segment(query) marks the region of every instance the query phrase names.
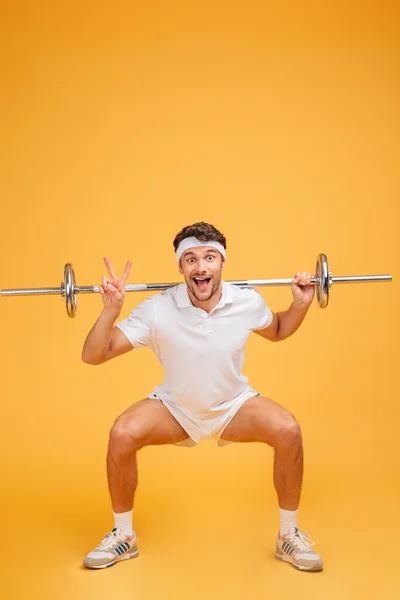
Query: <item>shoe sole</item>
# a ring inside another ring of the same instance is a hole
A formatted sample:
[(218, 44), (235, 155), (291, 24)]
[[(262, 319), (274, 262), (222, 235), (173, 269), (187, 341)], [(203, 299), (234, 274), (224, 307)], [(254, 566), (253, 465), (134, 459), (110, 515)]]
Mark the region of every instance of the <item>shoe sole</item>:
[(84, 567), (88, 569), (95, 570), (107, 568), (111, 567), (120, 562), (134, 558), (138, 556), (139, 552), (137, 549), (136, 551), (130, 554), (127, 554), (118, 559), (106, 564), (102, 565), (95, 565), (91, 566), (83, 565)]
[(290, 558), (291, 557), (284, 556), (278, 555), (280, 554), (275, 553), (275, 557), (279, 560), (286, 562), (294, 566), (297, 570), (312, 571), (316, 572), (324, 570), (323, 569), (323, 567), (309, 567), (299, 566), (294, 563), (293, 562)]

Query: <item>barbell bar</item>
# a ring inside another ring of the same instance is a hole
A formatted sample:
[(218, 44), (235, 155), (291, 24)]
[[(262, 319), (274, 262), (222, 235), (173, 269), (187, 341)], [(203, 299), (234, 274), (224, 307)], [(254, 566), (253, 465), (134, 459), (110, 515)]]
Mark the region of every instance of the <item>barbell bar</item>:
[[(58, 288), (40, 288), (6, 289), (1, 290), (1, 296), (40, 295), (61, 295), (65, 300), (68, 317), (75, 317), (77, 312), (77, 294), (100, 293), (100, 286), (77, 286), (74, 271), (71, 263), (67, 263), (64, 268), (64, 280)], [(311, 283), (316, 285), (316, 294), (318, 303), (321, 308), (326, 308), (329, 302), (330, 290), (332, 283), (392, 282), (392, 275), (345, 276), (333, 277), (328, 268), (327, 255), (320, 253), (317, 258), (315, 277), (311, 279)], [(265, 279), (229, 281), (228, 283), (241, 287), (283, 286), (291, 285), (293, 278), (283, 278), (279, 279)], [(124, 286), (126, 292), (165, 290), (180, 283), (170, 283), (130, 284)]]

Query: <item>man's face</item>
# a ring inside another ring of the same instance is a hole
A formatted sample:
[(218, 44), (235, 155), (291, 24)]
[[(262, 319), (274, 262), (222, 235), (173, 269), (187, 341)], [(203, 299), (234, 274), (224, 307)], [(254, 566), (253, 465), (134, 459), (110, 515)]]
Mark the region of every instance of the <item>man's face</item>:
[(184, 275), (186, 284), (190, 291), (197, 300), (202, 302), (207, 301), (216, 293), (221, 281), (221, 272), (224, 267), (224, 260), (220, 253), (215, 249), (211, 247), (204, 246), (191, 248), (185, 251), (180, 260), (179, 272)]

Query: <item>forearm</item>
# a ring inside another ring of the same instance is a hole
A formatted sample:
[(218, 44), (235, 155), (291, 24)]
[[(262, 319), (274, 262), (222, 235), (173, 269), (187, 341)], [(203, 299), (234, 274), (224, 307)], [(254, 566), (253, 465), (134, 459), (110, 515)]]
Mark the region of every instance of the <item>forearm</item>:
[(108, 310), (103, 310), (99, 318), (89, 333), (85, 341), (82, 352), (82, 360), (91, 364), (99, 364), (102, 362), (110, 347), (112, 330), (115, 322), (119, 316), (120, 313), (113, 310), (106, 309)]
[(299, 305), (293, 302), (289, 308), (289, 309), (283, 312), (277, 313), (278, 321), (277, 341), (281, 341), (294, 334), (300, 326), (304, 319), (309, 309), (310, 305)]

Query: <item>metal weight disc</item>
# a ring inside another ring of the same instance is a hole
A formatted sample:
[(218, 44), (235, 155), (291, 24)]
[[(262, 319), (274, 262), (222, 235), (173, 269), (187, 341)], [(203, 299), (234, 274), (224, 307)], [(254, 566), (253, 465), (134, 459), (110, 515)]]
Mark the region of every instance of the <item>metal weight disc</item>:
[(77, 307), (75, 290), (76, 286), (75, 276), (73, 268), (71, 264), (67, 263), (64, 269), (64, 288), (63, 288), (66, 304), (67, 313), (69, 317), (74, 318), (76, 315)]
[(317, 280), (316, 287), (316, 292), (317, 298), (320, 308), (327, 308), (329, 301), (329, 296), (331, 281), (331, 275), (328, 269), (328, 262), (327, 258), (325, 254), (319, 254), (317, 258), (316, 269), (316, 276)]

